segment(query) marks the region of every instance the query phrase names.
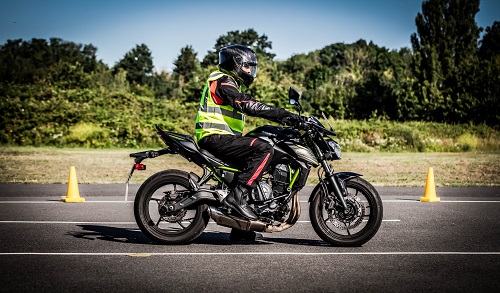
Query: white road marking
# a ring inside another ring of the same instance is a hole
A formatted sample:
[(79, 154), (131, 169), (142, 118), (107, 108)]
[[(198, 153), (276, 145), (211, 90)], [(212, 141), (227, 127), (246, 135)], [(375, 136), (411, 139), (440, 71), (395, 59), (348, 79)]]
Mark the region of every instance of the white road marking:
[[(0, 199), (0, 204), (74, 204), (72, 203), (67, 203), (60, 201), (56, 200), (38, 201), (1, 201)], [(132, 201), (86, 201), (82, 203), (73, 203), (76, 204), (95, 203), (118, 203), (122, 204), (127, 203), (135, 203)]]
[[(0, 224), (78, 224), (95, 225), (99, 224), (100, 225), (136, 225), (136, 222), (100, 222), (78, 221), (25, 221), (16, 221), (2, 220), (4, 221), (0, 221)], [(381, 220), (384, 222), (399, 222), (402, 220), (396, 219), (389, 219), (385, 220)], [(304, 221), (297, 221), (297, 223), (310, 223), (310, 221), (302, 220)], [(211, 224), (215, 224), (216, 223), (212, 221), (208, 222)]]
[(163, 256), (186, 256), (213, 255), (217, 256), (224, 255), (300, 255), (313, 256), (336, 255), (500, 255), (500, 252), (496, 251), (487, 252), (461, 251), (428, 251), (430, 252), (420, 251), (413, 252), (408, 252), (165, 252), (161, 253), (149, 252), (97, 253), (75, 252), (6, 252), (0, 253), (0, 256), (14, 255), (55, 256), (125, 256), (140, 255)]
[[(67, 203), (60, 201), (56, 200), (38, 201), (4, 201), (0, 200), (0, 204), (63, 204), (67, 205), (73, 203)], [(440, 203), (500, 203), (500, 200), (493, 200), (489, 201), (485, 200), (462, 200), (464, 201), (456, 200), (441, 200)], [(90, 201), (86, 200), (85, 202), (81, 203), (76, 203), (74, 204), (97, 203), (109, 203), (124, 204), (128, 204), (135, 203), (132, 201)], [(410, 199), (404, 200), (382, 200), (383, 203), (420, 203), (420, 199)], [(301, 203), (308, 203), (308, 201), (298, 201)], [(427, 204), (426, 202), (421, 204)]]
[[(439, 202), (444, 203), (500, 203), (500, 201), (493, 201), (475, 200), (461, 200), (463, 201), (457, 200), (442, 200)], [(411, 199), (407, 200), (383, 200), (383, 203), (420, 203), (420, 200), (418, 199)], [(428, 204), (426, 203), (421, 203), (424, 204)]]
[(95, 224), (108, 225), (132, 225), (137, 223), (135, 222), (103, 222), (75, 221), (0, 221), (0, 224), (90, 224), (97, 225)]

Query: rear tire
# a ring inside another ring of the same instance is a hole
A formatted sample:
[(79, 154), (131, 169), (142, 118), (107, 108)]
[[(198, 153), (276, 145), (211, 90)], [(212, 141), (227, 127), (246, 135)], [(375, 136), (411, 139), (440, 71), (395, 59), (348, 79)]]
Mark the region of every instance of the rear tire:
[(383, 209), (382, 202), (375, 188), (367, 181), (359, 177), (346, 181), (346, 187), (349, 194), (344, 197), (348, 206), (349, 213), (345, 214), (340, 206), (336, 202), (335, 196), (331, 193), (326, 196), (319, 184), (313, 191), (312, 198), (310, 205), (310, 216), (312, 225), (317, 234), (325, 241), (336, 246), (360, 246), (370, 240), (377, 232), (381, 224), (383, 216)]
[(206, 211), (207, 205), (202, 204), (193, 206), (174, 212), (169, 212), (166, 207), (167, 204), (172, 203), (190, 194), (190, 186), (188, 178), (188, 173), (176, 170), (166, 170), (155, 174), (148, 178), (140, 187), (136, 195), (134, 205), (134, 213), (136, 221), (140, 229), (147, 237), (156, 242), (164, 244), (182, 244), (190, 242), (197, 238), (205, 229), (209, 220), (209, 216)]

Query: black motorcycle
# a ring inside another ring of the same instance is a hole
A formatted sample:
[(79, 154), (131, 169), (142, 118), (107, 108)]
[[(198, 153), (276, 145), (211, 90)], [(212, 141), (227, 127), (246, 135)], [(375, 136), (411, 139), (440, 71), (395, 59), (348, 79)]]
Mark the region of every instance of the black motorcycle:
[[(325, 128), (316, 117), (312, 116), (290, 127), (261, 126), (245, 135), (262, 139), (274, 146), (274, 154), (272, 161), (254, 190), (249, 194), (248, 203), (258, 217), (255, 221), (247, 220), (223, 205), (222, 201), (236, 185), (239, 172), (238, 167), (222, 161), (203, 149), (199, 149), (191, 136), (174, 132), (164, 131), (156, 124), (157, 133), (167, 146), (161, 150), (133, 153), (129, 155), (135, 158), (135, 163), (127, 179), (128, 183), (134, 171), (145, 169), (142, 160), (168, 154), (177, 154), (201, 167), (203, 171), (201, 177), (194, 173), (177, 170), (165, 170), (152, 175), (141, 185), (135, 197), (134, 208), (135, 219), (142, 232), (149, 238), (159, 243), (168, 244), (183, 244), (194, 240), (203, 232), (211, 218), (216, 224), (245, 231), (270, 232), (280, 232), (293, 226), (300, 217), (299, 191), (305, 186), (311, 168), (318, 167), (319, 182), (309, 196), (309, 208), (310, 220), (315, 231), (325, 241), (336, 246), (359, 246), (370, 240), (376, 233), (380, 227), (383, 215), (383, 209), (381, 200), (376, 189), (359, 174), (351, 172), (335, 172), (328, 161), (341, 159), (341, 147), (330, 137), (336, 134), (327, 120), (330, 129)], [(299, 114), (303, 111), (298, 99), (300, 95), (292, 86), (288, 94), (290, 103), (298, 108)]]

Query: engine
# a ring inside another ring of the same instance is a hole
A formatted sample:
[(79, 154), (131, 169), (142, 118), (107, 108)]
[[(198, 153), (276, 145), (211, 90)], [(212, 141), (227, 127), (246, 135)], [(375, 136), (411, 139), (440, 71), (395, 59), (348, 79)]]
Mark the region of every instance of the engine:
[(283, 216), (286, 211), (275, 214), (279, 206), (276, 200), (271, 200), (280, 196), (288, 192), (287, 191), (290, 180), (290, 175), (289, 166), (282, 164), (278, 164), (271, 170), (271, 174), (261, 180), (257, 188), (252, 191), (252, 197), (255, 202), (254, 208), (259, 214), (263, 215), (267, 214), (268, 217), (277, 220)]
[(290, 183), (290, 176), (289, 167), (286, 165), (282, 164), (278, 164), (277, 166), (276, 164), (274, 171), (272, 175), (273, 189), (275, 196), (277, 196), (281, 195), (287, 190), (288, 186)]

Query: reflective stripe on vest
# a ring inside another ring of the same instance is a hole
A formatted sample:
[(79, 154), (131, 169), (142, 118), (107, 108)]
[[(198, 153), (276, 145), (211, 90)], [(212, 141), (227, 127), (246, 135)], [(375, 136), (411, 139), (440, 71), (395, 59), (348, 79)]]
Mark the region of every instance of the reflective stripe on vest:
[(198, 114), (196, 120), (196, 141), (200, 141), (203, 137), (214, 134), (219, 134), (242, 135), (244, 124), (244, 115), (229, 105), (219, 105), (215, 103), (210, 91), (210, 82), (215, 81), (223, 77), (228, 75), (218, 71), (211, 73), (204, 88), (200, 102)]

